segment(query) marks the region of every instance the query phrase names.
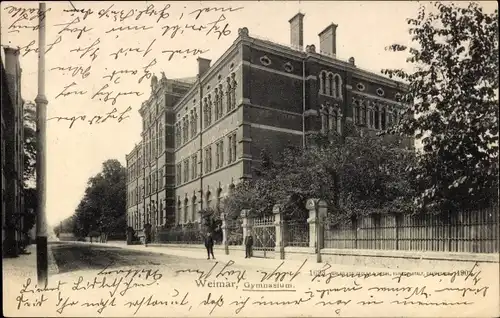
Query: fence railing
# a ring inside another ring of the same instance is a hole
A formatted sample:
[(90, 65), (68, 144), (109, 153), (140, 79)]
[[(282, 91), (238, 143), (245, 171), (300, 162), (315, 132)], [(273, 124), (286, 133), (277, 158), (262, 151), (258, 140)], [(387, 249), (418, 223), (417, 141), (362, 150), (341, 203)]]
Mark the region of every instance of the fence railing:
[(372, 215), (340, 225), (325, 224), (324, 232), (324, 247), (329, 248), (399, 250), (418, 251), (492, 253), (499, 252), (498, 234), (499, 236), (498, 205), (482, 210), (457, 212), (454, 217), (448, 218), (432, 215), (421, 216), (401, 215)]
[(285, 233), (284, 246), (307, 247), (309, 246), (309, 224), (305, 221), (289, 221), (285, 223)]

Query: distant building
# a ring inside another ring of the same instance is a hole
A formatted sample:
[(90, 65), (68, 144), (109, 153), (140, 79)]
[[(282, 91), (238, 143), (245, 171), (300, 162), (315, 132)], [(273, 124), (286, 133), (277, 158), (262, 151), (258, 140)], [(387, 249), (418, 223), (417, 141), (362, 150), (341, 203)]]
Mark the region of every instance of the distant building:
[(19, 243), (22, 238), (21, 232), (22, 226), (24, 208), (23, 189), (23, 130), (23, 101), (21, 95), (21, 69), (19, 59), (19, 50), (13, 48), (3, 47), (1, 74), (2, 83), (1, 135), (2, 197), (2, 243), (4, 253), (15, 257), (19, 252)]
[(240, 180), (252, 177), (252, 168), (258, 164), (263, 148), (275, 156), (288, 145), (305, 145), (310, 132), (334, 130), (342, 134), (348, 121), (370, 132), (382, 131), (398, 120), (403, 106), (397, 102), (397, 96), (404, 88), (402, 84), (356, 67), (353, 57), (347, 63), (336, 58), (336, 24), (331, 24), (319, 34), (319, 50), (313, 45), (303, 46), (303, 14), (299, 13), (290, 20), (291, 45), (283, 45), (249, 35), (247, 27), (239, 29), (237, 39), (215, 63), (203, 58), (198, 58), (198, 75), (191, 84), (173, 80), (152, 78), (152, 94), (139, 111), (143, 119), (142, 140), (126, 158), (129, 177), (128, 194), (128, 224), (140, 231), (147, 222), (155, 227), (167, 224), (182, 224), (199, 220), (198, 211), (207, 207), (216, 207)]

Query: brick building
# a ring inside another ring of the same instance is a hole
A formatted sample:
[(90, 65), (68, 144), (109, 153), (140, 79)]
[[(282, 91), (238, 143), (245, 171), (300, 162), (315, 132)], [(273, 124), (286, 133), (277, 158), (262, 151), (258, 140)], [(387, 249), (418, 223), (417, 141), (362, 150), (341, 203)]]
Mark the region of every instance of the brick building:
[(303, 14), (299, 13), (290, 20), (291, 44), (283, 45), (251, 35), (246, 27), (239, 29), (237, 39), (215, 63), (203, 58), (198, 58), (198, 73), (192, 84), (181, 85), (164, 77), (158, 82), (156, 77), (152, 78), (152, 96), (141, 106), (140, 113), (144, 122), (141, 142), (127, 157), (129, 180), (128, 221), (136, 230), (141, 229), (145, 221), (155, 226), (167, 223), (181, 224), (199, 220), (198, 210), (208, 207), (216, 207), (240, 180), (252, 177), (253, 166), (259, 163), (261, 150), (265, 149), (275, 156), (288, 145), (305, 145), (309, 132), (335, 130), (342, 133), (346, 123), (350, 121), (370, 132), (384, 129), (397, 120), (403, 106), (395, 100), (403, 88), (402, 84), (356, 67), (353, 57), (347, 63), (336, 58), (336, 24), (331, 24), (319, 34), (319, 50), (313, 45), (303, 46)]
[(21, 233), (24, 209), (23, 186), (23, 168), (24, 164), (23, 157), (23, 138), (24, 133), (23, 124), (23, 101), (21, 95), (21, 69), (19, 59), (19, 50), (8, 47), (3, 47), (1, 73), (2, 91), (1, 128), (1, 148), (2, 198), (2, 246), (4, 255), (15, 256), (19, 253), (19, 244), (22, 238), (22, 233)]

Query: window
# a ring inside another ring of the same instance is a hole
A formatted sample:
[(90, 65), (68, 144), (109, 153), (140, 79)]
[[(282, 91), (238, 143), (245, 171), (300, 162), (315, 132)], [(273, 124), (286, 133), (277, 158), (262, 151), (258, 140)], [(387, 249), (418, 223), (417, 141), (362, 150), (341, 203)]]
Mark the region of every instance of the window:
[(382, 96), (384, 96), (385, 93), (383, 89), (382, 88), (378, 88), (376, 91), (377, 95)]
[(364, 84), (360, 83), (358, 83), (357, 86), (356, 86), (359, 91), (364, 91), (365, 89), (365, 88)]
[(184, 214), (183, 218), (185, 224), (186, 223), (189, 221), (188, 216), (189, 202), (187, 196), (184, 201)]
[(214, 109), (215, 115), (215, 119), (216, 121), (221, 117), (219, 113), (219, 104), (218, 106), (219, 100), (219, 95), (218, 88), (215, 88), (215, 97), (214, 95), (215, 101), (215, 105)]
[(187, 160), (184, 160), (183, 165), (184, 163), (184, 171), (183, 182), (188, 182), (189, 180), (189, 159), (185, 159)]
[(381, 117), (381, 129), (384, 130), (386, 129), (386, 111), (385, 107), (382, 108)]
[(329, 127), (330, 131), (333, 131), (338, 132), (338, 110), (333, 108), (330, 108)]
[(269, 66), (272, 63), (270, 59), (266, 56), (262, 56), (260, 59), (261, 64), (265, 66)]
[(294, 69), (292, 65), (290, 65), (292, 64), (288, 62), (284, 64), (284, 70), (289, 73), (293, 71)]
[(211, 122), (211, 108), (208, 102), (208, 100), (205, 96), (204, 101), (204, 128), (210, 126)]
[(159, 179), (158, 181), (159, 185), (159, 189), (163, 189), (164, 185), (163, 181), (164, 179), (164, 175), (165, 167), (162, 167), (160, 170)]
[(230, 88), (228, 86), (228, 89), (230, 89), (231, 98), (231, 110), (235, 108), (236, 106), (236, 89), (237, 83), (235, 77), (235, 73), (231, 73), (231, 84)]
[(330, 72), (324, 70), (320, 72), (319, 78), (320, 84), (320, 88), (319, 92), (324, 95), (331, 96), (335, 98), (342, 98), (342, 77), (338, 74), (334, 74)]
[(223, 85), (221, 84), (219, 84), (219, 90), (218, 88), (219, 94), (219, 101), (218, 99), (219, 112), (220, 116), (222, 116), (224, 112), (223, 102), (224, 100), (224, 96)]
[(185, 115), (183, 118), (182, 122), (183, 124), (183, 143), (186, 143), (189, 139), (189, 128), (188, 115)]
[(196, 154), (192, 156), (191, 161), (191, 173), (192, 179), (194, 179), (198, 177), (197, 167), (198, 165), (197, 155)]
[(194, 196), (192, 198), (192, 203), (191, 220), (195, 221), (194, 220), (196, 219), (197, 209), (197, 198), (198, 197)]
[(223, 151), (223, 140), (221, 140), (216, 143), (216, 169), (218, 169), (222, 167), (223, 165), (223, 160), (224, 156)]
[(380, 129), (380, 111), (378, 105), (375, 106), (374, 123), (375, 129)]
[(209, 146), (205, 148), (205, 173), (211, 172), (212, 166), (212, 151), (211, 146)]
[(181, 171), (182, 167), (181, 168), (181, 163), (179, 163), (178, 165), (177, 163), (176, 170), (176, 184), (179, 185), (182, 183), (181, 175)]
[(192, 122), (193, 128), (193, 135), (194, 137), (197, 133), (198, 120), (198, 116), (196, 107), (194, 108), (193, 109), (193, 124)]
[(227, 77), (226, 82), (227, 80), (227, 90), (226, 94), (227, 104), (227, 112), (230, 112), (232, 108), (232, 94), (231, 81), (230, 77)]
[(237, 146), (236, 137), (236, 132), (233, 133), (228, 136), (228, 162), (230, 163), (236, 161), (236, 144)]
[(183, 222), (182, 221), (181, 219), (182, 215), (182, 210), (180, 198), (178, 198), (177, 205), (177, 223)]

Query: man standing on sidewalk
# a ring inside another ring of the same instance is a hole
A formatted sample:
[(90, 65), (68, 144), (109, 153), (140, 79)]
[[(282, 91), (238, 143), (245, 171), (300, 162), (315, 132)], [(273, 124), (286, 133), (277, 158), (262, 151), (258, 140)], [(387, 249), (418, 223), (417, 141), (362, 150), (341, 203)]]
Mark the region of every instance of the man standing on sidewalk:
[(208, 258), (206, 259), (210, 259), (210, 255), (212, 255), (212, 259), (215, 259), (214, 255), (213, 250), (214, 241), (210, 232), (208, 232), (206, 237), (205, 240), (205, 246), (207, 250)]
[(250, 234), (245, 237), (245, 240), (246, 254), (245, 258), (249, 258), (253, 255), (252, 254), (253, 238), (251, 234)]

